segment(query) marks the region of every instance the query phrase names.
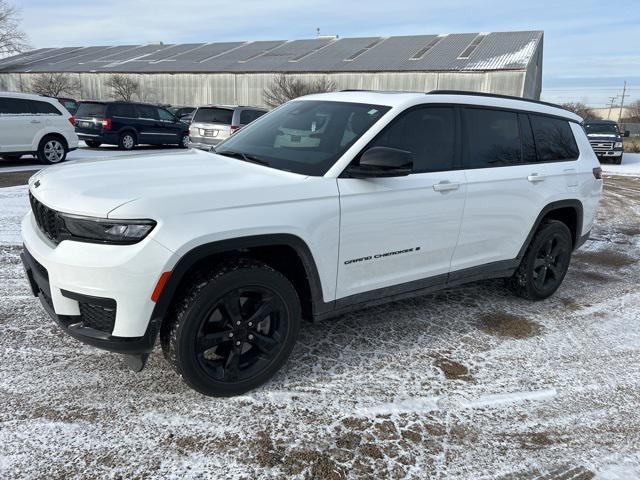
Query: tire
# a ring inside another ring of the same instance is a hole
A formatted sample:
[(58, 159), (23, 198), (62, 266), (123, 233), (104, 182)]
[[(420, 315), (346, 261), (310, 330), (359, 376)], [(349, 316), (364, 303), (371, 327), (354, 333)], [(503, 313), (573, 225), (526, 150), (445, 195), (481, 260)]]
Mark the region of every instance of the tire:
[(180, 138), (180, 142), (178, 145), (179, 148), (189, 148), (189, 135), (187, 134), (182, 134)]
[(66, 159), (67, 153), (67, 149), (66, 142), (58, 136), (52, 135), (47, 135), (41, 140), (36, 153), (36, 157), (40, 163), (47, 165), (57, 164), (62, 162)]
[(263, 263), (249, 259), (241, 259), (222, 264), (209, 272), (197, 274), (194, 282), (184, 289), (161, 330), (161, 345), (165, 358), (190, 387), (205, 395), (212, 396), (229, 396), (241, 394), (267, 381), (285, 362), (291, 353), (299, 332), (301, 313), (300, 302), (296, 291), (290, 282), (282, 274)]
[(132, 132), (123, 132), (119, 138), (118, 145), (119, 149), (124, 150), (132, 150), (136, 145), (136, 135)]
[(86, 145), (90, 148), (98, 148), (101, 146), (102, 142), (93, 140), (85, 140)]
[(619, 165), (623, 164), (622, 163), (622, 154), (620, 157), (615, 159), (614, 162), (614, 164)]
[(569, 229), (564, 223), (554, 220), (547, 220), (541, 224), (527, 249), (518, 268), (511, 278), (507, 279), (507, 285), (512, 292), (521, 297), (533, 300), (541, 300), (549, 297), (559, 288), (565, 276), (569, 266), (573, 246), (571, 233)]

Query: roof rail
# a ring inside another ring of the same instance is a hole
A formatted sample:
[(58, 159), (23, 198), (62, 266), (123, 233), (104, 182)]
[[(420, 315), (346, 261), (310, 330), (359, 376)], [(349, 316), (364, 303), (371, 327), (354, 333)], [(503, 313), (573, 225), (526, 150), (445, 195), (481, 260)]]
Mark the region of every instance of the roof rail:
[(451, 90), (433, 90), (427, 93), (430, 94), (460, 95), (487, 97), (505, 99), (522, 101), (544, 105), (568, 111), (567, 109), (557, 104), (552, 103), (539, 100), (525, 98), (521, 97), (498, 94), (489, 93), (481, 92), (465, 91)]

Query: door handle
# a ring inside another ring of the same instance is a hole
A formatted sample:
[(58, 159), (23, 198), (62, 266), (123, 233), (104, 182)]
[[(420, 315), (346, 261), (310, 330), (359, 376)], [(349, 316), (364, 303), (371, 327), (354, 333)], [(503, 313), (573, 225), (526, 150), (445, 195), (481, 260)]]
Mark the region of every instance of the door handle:
[(437, 192), (443, 192), (455, 190), (459, 189), (460, 185), (459, 183), (455, 183), (447, 181), (443, 181), (433, 185), (433, 190)]
[(39, 120), (34, 120), (36, 119), (32, 120), (31, 121), (30, 123), (34, 124), (38, 124), (42, 122)]
[(544, 181), (546, 177), (544, 175), (536, 174), (538, 173), (533, 173), (528, 176), (527, 175), (527, 180), (532, 183), (535, 183)]

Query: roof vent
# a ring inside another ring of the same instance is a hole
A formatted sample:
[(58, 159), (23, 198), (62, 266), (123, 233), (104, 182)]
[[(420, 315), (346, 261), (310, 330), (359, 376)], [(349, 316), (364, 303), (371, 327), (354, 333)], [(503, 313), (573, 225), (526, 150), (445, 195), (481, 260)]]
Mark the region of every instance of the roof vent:
[(468, 59), (473, 53), (476, 49), (489, 34), (490, 33), (479, 33), (467, 47), (463, 51), (457, 58), (460, 59)]
[(384, 38), (379, 38), (369, 44), (365, 47), (359, 50), (350, 56), (343, 60), (344, 61), (352, 61), (373, 48), (386, 39)]
[(431, 40), (427, 45), (421, 48), (408, 59), (410, 60), (419, 60), (423, 58), (429, 50), (439, 43), (446, 35), (439, 35)]

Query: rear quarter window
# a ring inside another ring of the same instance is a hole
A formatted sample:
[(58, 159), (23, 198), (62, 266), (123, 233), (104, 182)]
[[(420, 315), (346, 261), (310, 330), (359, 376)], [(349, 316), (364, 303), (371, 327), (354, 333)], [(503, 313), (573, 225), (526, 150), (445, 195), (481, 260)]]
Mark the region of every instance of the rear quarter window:
[(30, 105), (32, 110), (34, 114), (39, 115), (63, 115), (53, 104), (47, 102), (35, 101), (30, 101)]
[(543, 162), (565, 161), (576, 160), (579, 155), (579, 150), (570, 125), (568, 121), (534, 114), (530, 114), (530, 118), (537, 152), (538, 161)]
[(197, 109), (193, 119), (193, 123), (214, 123), (228, 125), (232, 124), (233, 110), (220, 108), (213, 108), (203, 107)]
[(76, 117), (103, 117), (106, 109), (106, 105), (99, 103), (83, 102), (79, 104), (78, 109), (76, 113)]

